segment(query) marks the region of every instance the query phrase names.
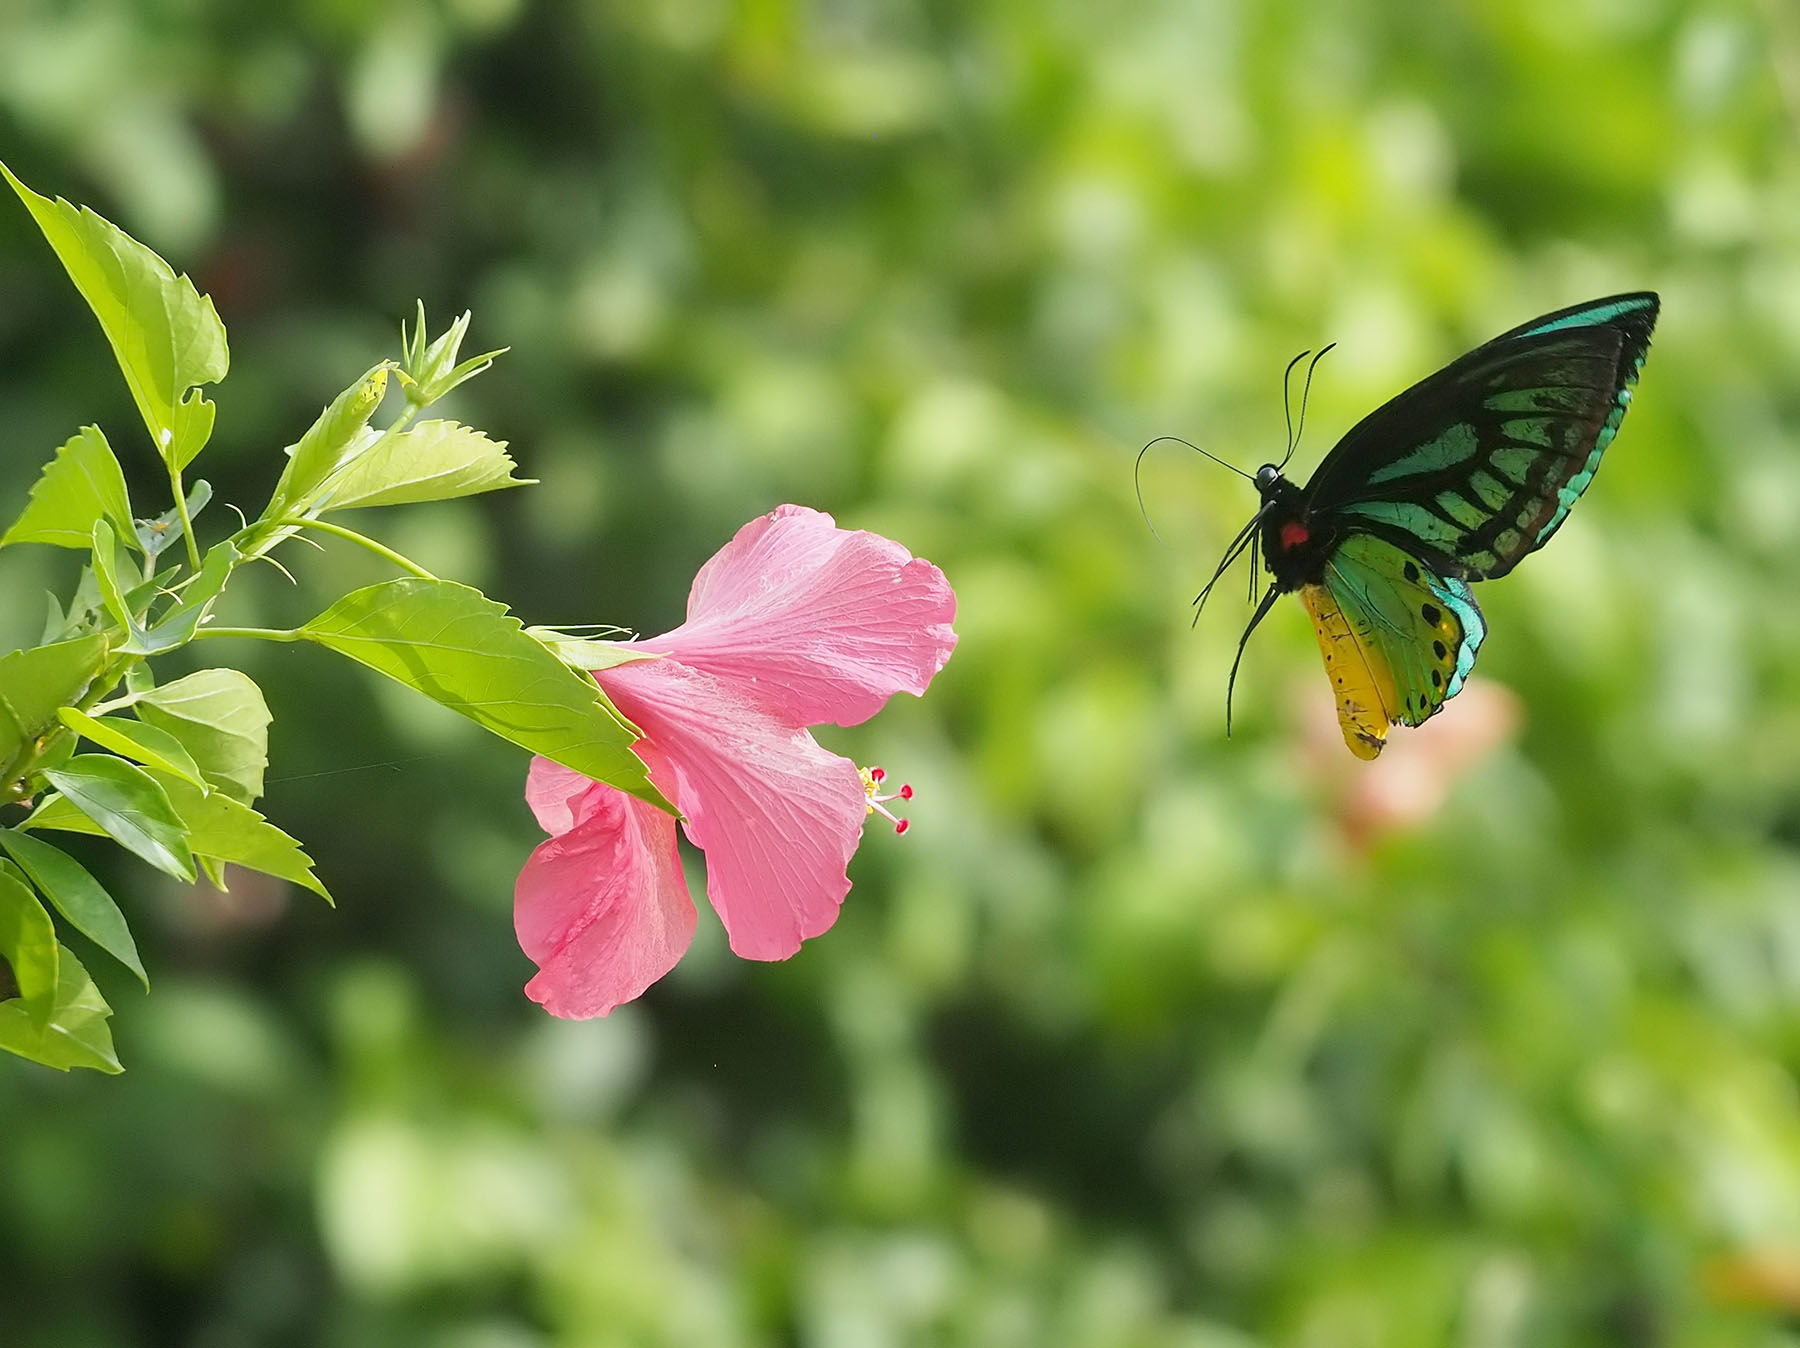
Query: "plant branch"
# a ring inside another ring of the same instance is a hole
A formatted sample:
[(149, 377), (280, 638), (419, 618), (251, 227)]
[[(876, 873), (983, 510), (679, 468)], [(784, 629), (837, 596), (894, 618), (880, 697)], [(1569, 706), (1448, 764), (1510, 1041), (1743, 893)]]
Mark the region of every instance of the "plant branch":
[(190, 566), (194, 572), (200, 571), (201, 561), (187, 504), (185, 490), (180, 469), (171, 462), (169, 466), (169, 475), (176, 508), (182, 528)]
[(194, 639), (224, 637), (231, 637), (282, 642), (293, 642), (303, 639), (299, 629), (276, 629), (224, 626), (201, 627), (195, 634)]
[(374, 540), (351, 529), (322, 520), (307, 518), (291, 518), (280, 522), (282, 526), (290, 526), (309, 529), (335, 536), (356, 544), (383, 558), (403, 570), (421, 579), (438, 580), (435, 575), (411, 560)]

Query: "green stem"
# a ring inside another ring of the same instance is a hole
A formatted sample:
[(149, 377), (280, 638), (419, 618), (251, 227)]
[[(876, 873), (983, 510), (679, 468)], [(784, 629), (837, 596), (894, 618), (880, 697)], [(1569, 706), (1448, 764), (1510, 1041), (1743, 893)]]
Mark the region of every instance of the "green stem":
[(195, 639), (207, 638), (230, 637), (286, 642), (292, 642), (304, 639), (299, 629), (272, 629), (248, 627), (209, 626), (200, 628), (195, 635)]
[(345, 527), (322, 520), (304, 518), (283, 520), (282, 525), (311, 529), (350, 541), (382, 557), (394, 565), (421, 579), (434, 580), (438, 578), (416, 563), (370, 538)]
[(0, 768), (0, 804), (15, 804), (20, 797), (17, 784), (24, 776), (37, 751), (35, 742), (27, 740)]
[(180, 469), (171, 463), (169, 467), (170, 481), (176, 508), (181, 525), (191, 568), (197, 573), (202, 565), (189, 513)]

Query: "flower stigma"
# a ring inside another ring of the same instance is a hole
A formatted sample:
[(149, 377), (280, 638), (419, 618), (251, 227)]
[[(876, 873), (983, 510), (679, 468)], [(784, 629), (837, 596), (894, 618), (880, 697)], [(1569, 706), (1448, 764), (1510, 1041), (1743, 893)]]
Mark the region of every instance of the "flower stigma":
[(896, 816), (885, 803), (896, 800), (909, 801), (913, 798), (913, 788), (908, 784), (902, 784), (895, 792), (883, 793), (881, 789), (887, 777), (885, 770), (878, 766), (867, 768), (858, 768), (868, 803), (868, 813), (878, 813), (894, 824), (895, 834), (906, 834), (910, 825), (910, 820)]

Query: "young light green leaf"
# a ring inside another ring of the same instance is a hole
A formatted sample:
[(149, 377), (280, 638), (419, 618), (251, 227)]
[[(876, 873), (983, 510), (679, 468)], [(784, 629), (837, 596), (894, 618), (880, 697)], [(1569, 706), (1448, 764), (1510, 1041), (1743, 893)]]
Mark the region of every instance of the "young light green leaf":
[(77, 756), (61, 767), (45, 771), (45, 777), (65, 798), (123, 847), (166, 874), (190, 882), (195, 878), (194, 863), (183, 823), (175, 811), (163, 786), (141, 769), (117, 757), (91, 754)]
[(92, 536), (92, 567), (103, 603), (116, 624), (127, 634), (129, 642), (134, 646), (142, 633), (126, 597), (118, 572), (115, 537), (112, 527), (105, 519), (95, 520)]
[(241, 556), (232, 540), (224, 540), (209, 549), (201, 569), (180, 591), (176, 603), (163, 614), (152, 629), (135, 632), (131, 643), (124, 648), (128, 653), (149, 654), (178, 647), (190, 641), (220, 595)]
[[(13, 829), (0, 829), (0, 844), (70, 924), (127, 967), (148, 987), (148, 980), (124, 916), (113, 899), (80, 863), (53, 845), (33, 835)], [(88, 827), (78, 831), (100, 831), (70, 806), (70, 811)]]
[(574, 672), (528, 635), (504, 607), (471, 588), (446, 581), (404, 579), (356, 590), (300, 629), (301, 635), (358, 661), (472, 719), (495, 734), (594, 779), (614, 785), (664, 809), (672, 809), (650, 783), (642, 761), (630, 751), (637, 732), (606, 700), (593, 680)]
[(15, 1002), (0, 1003), (0, 1049), (60, 1070), (82, 1067), (114, 1074), (122, 1072), (106, 1022), (112, 1012), (74, 953), (62, 946), (58, 950), (59, 975), (53, 1009), (47, 1026), (35, 1026), (24, 1008)]
[(493, 441), (481, 432), (451, 421), (426, 421), (404, 432), (384, 436), (332, 480), (326, 492), (326, 509), (382, 506), (451, 499), (530, 483), (511, 476), (516, 465), (506, 452), (506, 443)]
[[(312, 871), (312, 861), (293, 838), (269, 822), (259, 812), (217, 791), (207, 794), (171, 774), (151, 769), (150, 774), (164, 789), (187, 830), (190, 848), (217, 884), (220, 865), (231, 863), (294, 882), (332, 902), (331, 896)], [(51, 796), (25, 822), (23, 827), (96, 834), (103, 831), (63, 796)]]
[(10, 966), (19, 997), (34, 1026), (47, 1026), (53, 1013), (58, 980), (58, 946), (51, 918), (19, 871), (0, 860), (0, 954)]
[(184, 466), (204, 444), (212, 425), (213, 407), (192, 388), (218, 382), (226, 376), (229, 362), (225, 331), (210, 299), (200, 296), (186, 275), (178, 276), (158, 255), (88, 209), (36, 194), (0, 163), (0, 170), (34, 219), (100, 322), (159, 454), (174, 467)]
[(268, 524), (309, 511), (326, 480), (365, 450), (378, 435), (367, 426), (385, 395), (392, 362), (382, 361), (336, 397), (289, 452), (290, 458), (262, 520)]
[(107, 655), (107, 642), (101, 635), (93, 635), (11, 653), (0, 659), (0, 762), (12, 757), (24, 743), (55, 725), (57, 709), (77, 699), (104, 665)]
[(67, 625), (68, 619), (54, 593), (46, 593), (47, 611), (45, 624), (39, 644), (51, 644), (59, 638)]
[(258, 687), (247, 675), (231, 669), (208, 669), (134, 695), (136, 713), (142, 721), (168, 732), (186, 748), (208, 783), (244, 805), (261, 796), (267, 757), (267, 728), (272, 718)]
[(73, 707), (65, 707), (58, 710), (58, 717), (64, 724), (94, 743), (141, 764), (170, 773), (204, 789), (206, 785), (203, 775), (186, 748), (170, 733), (156, 726), (120, 717), (94, 717)]
[(427, 347), (425, 311), (421, 301), (418, 306), (416, 328), (409, 334), (403, 320), (401, 334), (404, 357), (400, 378), (406, 397), (416, 407), (424, 407), (440, 399), (463, 382), (487, 369), (507, 348), (492, 350), (458, 363), (460, 347), (468, 331), (471, 315), (467, 310)]
[(595, 641), (573, 636), (556, 628), (536, 626), (524, 629), (528, 635), (541, 643), (566, 665), (578, 671), (591, 672), (637, 661), (662, 658), (659, 653), (634, 648), (630, 643)]
[(61, 446), (32, 489), (30, 500), (23, 514), (0, 538), (0, 547), (23, 542), (35, 542), (82, 550), (91, 546), (94, 522), (104, 518), (127, 537), (132, 531), (131, 510), (123, 472), (102, 432), (95, 426), (87, 426)]

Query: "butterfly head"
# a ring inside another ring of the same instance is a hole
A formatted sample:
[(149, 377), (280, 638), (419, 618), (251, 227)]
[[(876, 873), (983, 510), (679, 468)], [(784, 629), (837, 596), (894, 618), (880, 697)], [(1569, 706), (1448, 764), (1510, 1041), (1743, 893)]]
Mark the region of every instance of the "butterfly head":
[(1266, 463), (1257, 470), (1253, 480), (1264, 500), (1268, 500), (1275, 495), (1277, 486), (1282, 480), (1281, 470), (1276, 464)]

